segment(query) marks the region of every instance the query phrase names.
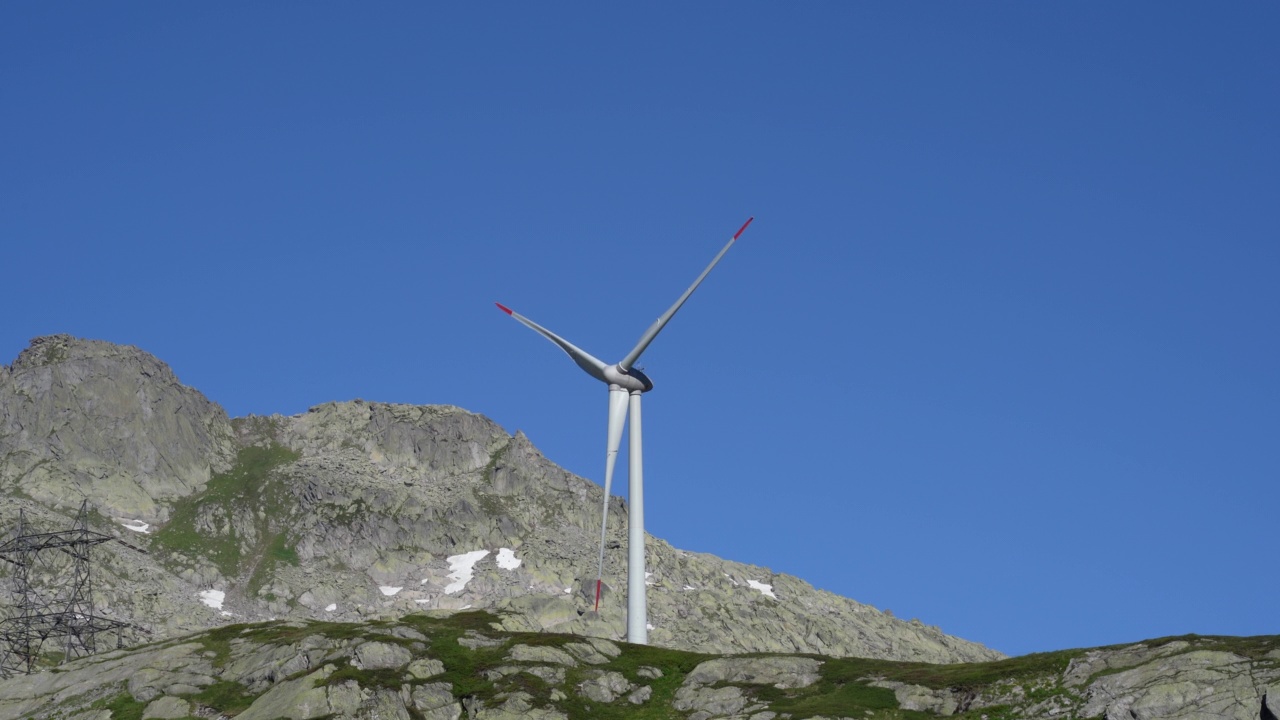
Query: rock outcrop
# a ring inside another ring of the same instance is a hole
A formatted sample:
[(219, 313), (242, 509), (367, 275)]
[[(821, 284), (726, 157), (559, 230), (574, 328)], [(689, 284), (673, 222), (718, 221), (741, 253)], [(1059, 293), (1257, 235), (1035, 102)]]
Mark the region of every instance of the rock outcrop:
[(180, 384), (168, 366), (137, 348), (58, 335), (34, 339), (11, 366), (0, 369), (0, 491), (29, 498), (49, 507), (75, 509), (85, 496), (104, 515), (154, 523), (167, 519), (170, 502), (198, 491), (216, 471), (228, 469), (235, 454), (230, 424), (224, 411), (195, 390)]
[(488, 613), (437, 611), (370, 623), (286, 622), (231, 626), (137, 648), (81, 658), (55, 671), (0, 680), (0, 720), (225, 717), (241, 720), (406, 718), (507, 720), (672, 717), (700, 720), (869, 719), (940, 716), (983, 718), (1150, 720), (1254, 720), (1275, 718), (1275, 697), (1280, 688), (1280, 638), (1187, 638), (1158, 640), (1131, 646), (1068, 651), (957, 666), (791, 655), (715, 656), (556, 634), (511, 633), (501, 630), (501, 619)]

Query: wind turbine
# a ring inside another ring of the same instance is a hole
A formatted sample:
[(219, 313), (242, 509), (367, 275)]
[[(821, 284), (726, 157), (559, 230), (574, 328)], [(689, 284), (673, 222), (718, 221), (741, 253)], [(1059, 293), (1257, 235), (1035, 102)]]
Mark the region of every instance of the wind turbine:
[(602, 580), (609, 497), (616, 457), (629, 408), (630, 419), (629, 458), (628, 608), (627, 631), (628, 643), (647, 644), (647, 612), (643, 509), (643, 487), (641, 395), (653, 388), (653, 382), (634, 365), (646, 349), (717, 264), (752, 221), (753, 217), (747, 220), (677, 301), (654, 321), (627, 355), (615, 365), (608, 365), (559, 336), (500, 303), (495, 303), (503, 312), (542, 335), (565, 351), (574, 362), (590, 376), (608, 385), (609, 399), (606, 464), (598, 572), (595, 603), (598, 612)]

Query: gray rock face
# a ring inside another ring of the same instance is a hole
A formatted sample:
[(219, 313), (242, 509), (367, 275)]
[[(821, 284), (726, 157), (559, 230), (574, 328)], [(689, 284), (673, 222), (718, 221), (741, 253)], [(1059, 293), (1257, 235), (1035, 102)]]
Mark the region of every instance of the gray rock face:
[(672, 706), (678, 710), (692, 713), (690, 717), (707, 718), (752, 713), (765, 709), (765, 705), (755, 704), (740, 685), (768, 685), (780, 689), (791, 689), (807, 687), (818, 681), (821, 662), (812, 658), (775, 656), (746, 658), (738, 657), (719, 658), (702, 662), (689, 673), (676, 693)]
[(748, 702), (741, 688), (734, 686), (711, 688), (695, 683), (686, 683), (677, 691), (673, 704), (674, 708), (682, 712), (691, 712), (704, 718), (737, 714), (747, 706)]
[(400, 694), (390, 689), (383, 688), (375, 691), (362, 703), (359, 711), (355, 713), (354, 717), (361, 720), (413, 720)]
[[(495, 608), (505, 612), (504, 629), (563, 632), (614, 639), (625, 636), (625, 596), (607, 593), (599, 614), (590, 611), (593, 599), (572, 591), (591, 570), (601, 489), (550, 464), (520, 433), (513, 437), (483, 418), (458, 409), (381, 405), (360, 402), (323, 405), (297, 418), (271, 418), (278, 440), (301, 453), (301, 459), (278, 470), (282, 488), (289, 496), (291, 536), (300, 566), (279, 568), (263, 590), (279, 598), (311, 596), (310, 605), (273, 607), (274, 612), (316, 618), (329, 601), (340, 606), (333, 616), (352, 619), (351, 606), (385, 616), (421, 609)], [(650, 565), (654, 574), (650, 591), (651, 643), (716, 651), (800, 651), (937, 661), (990, 659), (1000, 655), (921, 624), (900, 621), (864, 605), (817, 590), (796, 579), (706, 555), (683, 552), (650, 537)], [(625, 514), (619, 502), (618, 522), (610, 524), (619, 546), (606, 555), (606, 575), (625, 578)], [(781, 602), (750, 588), (748, 580), (769, 581)], [(376, 588), (401, 589), (384, 596)], [(458, 560), (479, 554), (469, 565)]]
[(165, 696), (147, 705), (142, 714), (142, 720), (172, 720), (188, 717), (191, 712), (190, 702), (177, 697)]
[(1280, 720), (1280, 683), (1276, 683), (1269, 686), (1264, 693), (1264, 702), (1262, 710), (1260, 714), (1261, 720)]
[[(277, 718), (288, 718), (292, 720), (308, 720), (330, 714), (335, 710), (330, 702), (330, 694), (339, 698), (350, 693), (348, 688), (327, 688), (321, 683), (335, 670), (334, 666), (330, 665), (301, 678), (281, 682), (272, 687), (255, 701), (251, 706), (238, 716), (242, 720), (273, 720)], [(338, 701), (340, 709), (350, 709), (349, 704)]]
[(416, 679), (426, 679), (434, 677), (444, 673), (445, 669), (442, 663), (438, 660), (427, 658), (419, 658), (412, 661), (407, 668), (408, 672)]
[(634, 687), (620, 672), (601, 672), (579, 684), (578, 689), (580, 694), (594, 701), (604, 703), (612, 703), (619, 697), (632, 691)]
[(357, 648), (353, 662), (354, 667), (367, 670), (378, 669), (396, 669), (406, 666), (413, 658), (409, 650), (401, 646), (388, 643), (374, 641), (363, 643)]
[[(978, 693), (879, 681), (872, 684), (893, 688), (902, 709), (918, 709), (943, 714), (995, 706), (1010, 706), (1019, 718), (1105, 718), (1109, 720), (1207, 720), (1267, 720), (1267, 689), (1280, 680), (1280, 664), (1264, 655), (1249, 657), (1222, 648), (1237, 647), (1252, 653), (1251, 643), (1232, 643), (1234, 639), (1200, 638), (1086, 650), (1071, 660), (1061, 676), (1049, 676), (997, 683)], [(1265, 638), (1274, 645), (1277, 638)]]
[(687, 676), (686, 683), (709, 685), (724, 683), (768, 685), (781, 689), (787, 689), (807, 687), (818, 680), (821, 662), (812, 658), (790, 657), (762, 657), (758, 658), (720, 658), (701, 663)]
[[(564, 632), (616, 641), (625, 638), (625, 592), (607, 591), (597, 614), (592, 590), (602, 488), (547, 461), (522, 433), (512, 436), (486, 418), (455, 407), (353, 402), (323, 404), (299, 416), (248, 417), (229, 422), (220, 408), (178, 381), (168, 366), (136, 348), (55, 336), (38, 339), (0, 374), (0, 523), (10, 522), (20, 507), (49, 525), (86, 495), (100, 514), (98, 530), (123, 534), (152, 553), (144, 557), (110, 545), (100, 547), (100, 604), (125, 620), (143, 620), (161, 637), (229, 622), (275, 618), (361, 620), (420, 611), (490, 608), (503, 612), (503, 630)], [(815, 589), (797, 578), (676, 548), (648, 537), (650, 643), (713, 652), (800, 652), (939, 662), (992, 660), (1000, 654), (918, 622), (904, 622), (863, 604)], [(625, 586), (627, 522), (624, 503), (615, 497), (605, 577)], [(611, 657), (605, 645), (573, 651), (575, 663), (599, 664)], [(198, 593), (212, 589), (225, 593), (221, 608), (202, 605)], [(121, 526), (128, 522), (155, 535), (131, 534)], [(752, 586), (772, 585), (772, 597)]]
[(1254, 720), (1259, 717), (1261, 702), (1247, 659), (1230, 653), (1207, 651), (1192, 651), (1170, 656), (1115, 674), (1104, 676), (1089, 686), (1083, 713), (1086, 717), (1105, 716), (1109, 720), (1140, 718), (1190, 718), (1205, 717), (1245, 720)]
[(516, 645), (509, 651), (508, 660), (516, 662), (551, 663), (572, 667), (579, 663), (568, 653), (556, 647), (542, 646)]
[(905, 710), (922, 711), (944, 716), (951, 716), (958, 708), (958, 703), (951, 690), (933, 689), (917, 685), (893, 681), (878, 680), (870, 683), (874, 686), (893, 690), (900, 708)]
[(0, 370), (0, 488), (20, 493), (50, 507), (74, 509), (84, 497), (105, 516), (154, 523), (167, 519), (169, 501), (192, 494), (208, 481), (212, 473), (227, 468), (235, 454), (230, 423), (222, 409), (191, 388), (181, 385), (167, 365), (137, 348), (56, 335), (34, 339), (11, 366)]
[(533, 703), (534, 698), (527, 693), (518, 691), (507, 694), (501, 698), (503, 704), (493, 707), (486, 707), (480, 703), (475, 704), (469, 711), (469, 716), (478, 720), (567, 720), (567, 715), (559, 711), (549, 708), (535, 707)]
[(652, 686), (645, 685), (638, 688), (626, 696), (629, 703), (639, 705), (644, 704), (652, 697)]
[(1134, 645), (1117, 650), (1091, 650), (1082, 657), (1071, 661), (1064, 676), (1064, 682), (1067, 686), (1075, 687), (1084, 683), (1097, 673), (1128, 668), (1146, 663), (1154, 659), (1171, 655), (1186, 651), (1191, 646), (1185, 641), (1176, 641), (1154, 647), (1143, 644)]
[(415, 686), (411, 691), (412, 705), (417, 712), (428, 720), (459, 720), (462, 714), (462, 707), (454, 697), (451, 684), (447, 683), (434, 683)]

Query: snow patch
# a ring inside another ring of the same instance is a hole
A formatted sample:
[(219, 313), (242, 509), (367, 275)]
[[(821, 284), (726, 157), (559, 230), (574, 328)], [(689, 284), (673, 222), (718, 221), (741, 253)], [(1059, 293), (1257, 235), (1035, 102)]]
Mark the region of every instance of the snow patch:
[(648, 579), (654, 574), (647, 571), (645, 573), (645, 586), (652, 586), (656, 584)]
[(129, 530), (144, 534), (151, 534), (150, 526), (148, 523), (138, 520), (130, 520), (130, 521), (122, 523), (122, 526)]
[(337, 607), (336, 603), (332, 603), (325, 607), (325, 611), (327, 612), (331, 612), (336, 611)]
[(379, 590), (386, 596), (394, 596), (403, 589), (403, 587), (379, 586)]
[(514, 551), (508, 548), (500, 548), (496, 561), (499, 567), (506, 570), (516, 570), (522, 563), (521, 559), (516, 558)]
[(697, 588), (693, 588), (695, 587), (688, 585), (686, 585), (682, 588), (686, 591), (694, 590)]
[(207, 606), (211, 608), (221, 610), (225, 596), (225, 592), (211, 589), (202, 591), (199, 594), (201, 601)]
[(750, 587), (761, 592), (762, 594), (772, 598), (777, 599), (775, 594), (772, 591), (772, 585), (763, 583), (753, 580), (747, 580)]
[(570, 587), (566, 587), (563, 591), (567, 594), (571, 594), (572, 591)]
[(646, 626), (647, 630), (654, 630), (655, 626), (651, 624), (647, 623)]
[(731, 583), (735, 586), (739, 586), (741, 584), (738, 582), (731, 576), (727, 573), (723, 573), (726, 578), (730, 579)]
[(448, 578), (454, 581), (445, 587), (444, 594), (452, 594), (462, 591), (474, 575), (474, 567), (477, 562), (489, 554), (489, 550), (479, 550), (448, 557), (447, 561), (450, 566), (450, 571)]

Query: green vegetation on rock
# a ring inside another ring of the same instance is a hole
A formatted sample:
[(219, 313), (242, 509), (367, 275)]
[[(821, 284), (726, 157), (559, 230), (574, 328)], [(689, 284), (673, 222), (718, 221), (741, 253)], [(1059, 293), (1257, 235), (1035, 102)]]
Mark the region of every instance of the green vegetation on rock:
[[(204, 557), (211, 561), (225, 577), (233, 577), (243, 570), (242, 563), (247, 559), (255, 561), (255, 574), (262, 564), (283, 560), (296, 565), (296, 553), (288, 544), (287, 531), (282, 522), (288, 517), (280, 488), (271, 483), (271, 473), (275, 468), (298, 459), (299, 454), (281, 445), (272, 444), (265, 446), (249, 446), (240, 449), (233, 467), (212, 477), (203, 492), (176, 502), (169, 522), (153, 536), (153, 542), (168, 551), (190, 557)], [(245, 528), (236, 521), (247, 517), (255, 528), (253, 543), (246, 543)]]
[[(408, 717), (559, 718), (567, 720), (663, 720), (693, 717), (856, 718), (863, 720), (912, 720), (948, 716), (963, 720), (1119, 716), (1255, 720), (1280, 691), (1280, 637), (1235, 638), (1186, 636), (1130, 645), (1037, 654), (993, 662), (944, 665), (786, 654), (713, 655), (554, 633), (502, 632), (502, 618), (484, 611), (411, 615), (365, 623), (279, 622), (232, 625), (188, 637), (79, 660), (53, 673), (0, 680), (0, 720), (34, 717), (92, 717), (82, 713), (109, 709), (112, 719), (139, 718), (147, 707), (188, 708), (198, 717), (277, 717), (297, 710), (312, 718)], [(1195, 678), (1213, 680), (1202, 692), (1184, 697), (1172, 691)]]
[(198, 693), (189, 697), (203, 706), (217, 710), (221, 713), (228, 715), (234, 715), (250, 707), (256, 697), (246, 692), (246, 688), (238, 682), (227, 680), (221, 680), (206, 687)]
[(111, 720), (141, 720), (146, 704), (137, 700), (127, 692), (122, 692), (114, 696), (94, 702), (89, 707), (93, 709), (104, 709), (110, 711)]

